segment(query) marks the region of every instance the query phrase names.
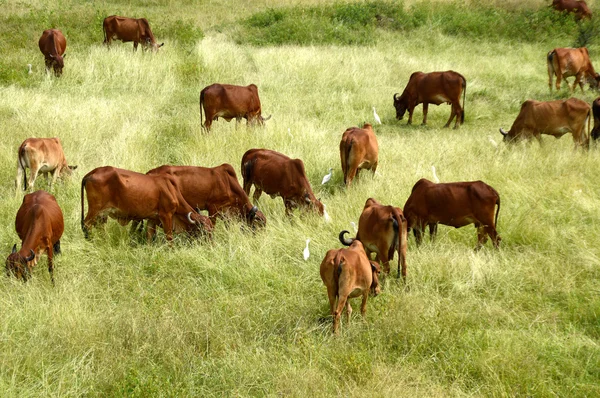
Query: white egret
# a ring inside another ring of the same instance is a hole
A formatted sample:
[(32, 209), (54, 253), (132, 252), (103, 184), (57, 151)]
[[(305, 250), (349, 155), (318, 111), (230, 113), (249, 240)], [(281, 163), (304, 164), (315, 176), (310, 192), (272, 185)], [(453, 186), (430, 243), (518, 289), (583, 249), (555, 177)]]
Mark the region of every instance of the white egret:
[(323, 202), (323, 209), (324, 213), (323, 214), (325, 221), (325, 222), (329, 223), (331, 222), (331, 218), (327, 212), (326, 207), (326, 206)]
[(372, 107), (373, 111), (374, 118), (375, 120), (378, 124), (382, 124), (382, 123), (379, 116), (376, 112), (375, 107)]
[(28, 70), (28, 74), (31, 74), (29, 75), (33, 74), (32, 68), (32, 64), (27, 64)]
[(332, 168), (329, 168), (329, 173), (323, 177), (322, 184), (323, 185), (330, 181), (330, 180), (332, 177)]
[(431, 169), (432, 167), (433, 178), (435, 183), (440, 183), (440, 181), (436, 173), (435, 165), (434, 167), (432, 164)]
[(306, 247), (304, 248), (303, 255), (304, 260), (307, 261), (310, 256), (309, 247), (309, 245), (310, 239), (306, 239)]
[(357, 227), (355, 222), (350, 222), (350, 223), (353, 228), (355, 234), (357, 231)]
[(498, 145), (496, 141), (492, 138), (490, 137), (492, 136), (488, 136), (488, 138), (490, 142), (494, 147), (498, 147)]

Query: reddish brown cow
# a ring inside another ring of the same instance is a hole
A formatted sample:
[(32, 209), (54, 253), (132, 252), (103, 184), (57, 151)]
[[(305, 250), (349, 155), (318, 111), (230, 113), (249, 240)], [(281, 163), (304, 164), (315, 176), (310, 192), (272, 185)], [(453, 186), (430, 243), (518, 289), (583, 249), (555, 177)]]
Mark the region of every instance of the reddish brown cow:
[[(141, 221), (145, 219), (149, 219), (148, 240), (152, 238), (155, 224), (163, 227), (167, 240), (171, 241), (173, 229), (177, 231), (194, 229), (210, 234), (212, 230), (212, 224), (208, 218), (197, 213), (185, 200), (181, 194), (176, 178), (170, 175), (148, 175), (107, 166), (94, 169), (82, 178), (81, 193), (81, 206), (82, 212), (81, 223), (84, 234), (88, 239), (88, 229), (99, 222), (105, 223), (108, 216), (117, 220), (120, 224), (125, 225), (133, 220)], [(88, 206), (88, 212), (84, 220), (84, 189), (87, 194)]]
[(405, 218), (401, 209), (397, 207), (382, 205), (373, 198), (369, 198), (366, 202), (362, 213), (359, 219), (358, 232), (355, 239), (347, 239), (343, 236), (349, 231), (341, 231), (339, 238), (341, 243), (347, 246), (351, 245), (355, 240), (361, 241), (368, 257), (370, 260), (372, 252), (376, 254), (376, 259), (383, 267), (384, 273), (390, 274), (390, 266), (389, 262), (393, 259), (395, 250), (399, 254), (398, 265), (398, 277), (402, 274), (405, 284), (407, 266), (406, 262), (407, 244), (407, 223)]
[[(572, 133), (575, 144), (585, 147), (589, 146), (589, 137), (591, 109), (589, 104), (577, 98), (572, 98), (565, 100), (559, 100), (543, 102), (532, 100), (527, 100), (522, 104), (520, 112), (508, 133), (500, 127), (500, 132), (504, 137), (504, 142), (511, 142), (534, 137), (542, 144), (541, 135), (544, 134), (551, 135), (558, 138), (567, 133)], [(588, 131), (587, 137), (584, 130), (587, 119)]]
[(250, 149), (243, 156), (241, 166), (244, 192), (249, 195), (251, 187), (256, 186), (253, 198), (256, 203), (263, 191), (272, 197), (282, 196), (286, 210), (286, 214), (290, 215), (293, 209), (299, 206), (315, 209), (320, 215), (324, 215), (324, 205), (315, 197), (305, 172), (304, 163), (299, 159), (292, 159), (278, 152), (265, 149)]
[(585, 78), (591, 87), (598, 88), (600, 80), (600, 74), (596, 73), (594, 68), (590, 60), (587, 48), (584, 47), (580, 48), (557, 48), (549, 52), (547, 56), (547, 64), (549, 80), (549, 87), (552, 91), (553, 76), (556, 75), (556, 89), (560, 91), (561, 79), (564, 79), (568, 87), (569, 85), (566, 77), (575, 76), (575, 80), (571, 89), (573, 92), (579, 83), (582, 93), (584, 84), (583, 78)]
[(364, 318), (366, 312), (366, 308), (369, 292), (375, 296), (380, 293), (379, 277), (380, 267), (378, 263), (368, 260), (361, 241), (355, 240), (348, 249), (332, 249), (328, 251), (320, 266), (320, 272), (321, 278), (326, 287), (330, 305), (330, 311), (333, 317), (333, 333), (337, 334), (342, 310), (346, 307), (346, 318), (348, 324), (352, 310), (349, 299), (362, 296), (361, 314)]
[[(48, 173), (52, 173), (52, 179), (50, 182), (50, 189), (61, 174), (70, 175), (77, 166), (68, 166), (60, 140), (57, 136), (53, 138), (28, 138), (21, 144), (18, 150), (16, 185), (17, 193), (20, 189), (21, 185), (21, 178), (23, 181), (23, 190), (33, 189), (38, 173), (43, 173), (47, 180)], [(27, 182), (26, 168), (31, 169), (31, 176), (29, 186)]]
[(592, 105), (592, 109), (594, 120), (594, 125), (593, 129), (591, 133), (591, 138), (595, 140), (597, 140), (600, 136), (600, 96), (593, 101)]
[(52, 66), (54, 72), (57, 77), (63, 73), (66, 44), (66, 39), (60, 30), (56, 29), (49, 29), (44, 31), (39, 40), (39, 47), (45, 58), (46, 69), (48, 72)]
[(553, 0), (552, 7), (558, 11), (564, 11), (568, 13), (574, 13), (577, 20), (586, 19), (591, 19), (592, 13), (588, 6), (586, 2), (582, 0), (581, 1), (573, 0)]
[(112, 40), (115, 39), (124, 42), (134, 42), (134, 51), (137, 51), (138, 44), (141, 43), (143, 50), (147, 50), (148, 46), (154, 51), (158, 51), (158, 49), (164, 45), (164, 43), (158, 44), (150, 28), (148, 20), (144, 18), (137, 19), (112, 15), (104, 19), (103, 23), (104, 37), (105, 37), (104, 44), (110, 46)]
[[(409, 229), (413, 228), (417, 246), (421, 244), (424, 228), (428, 225), (432, 241), (437, 233), (437, 223), (458, 228), (474, 223), (478, 231), (478, 243), (475, 250), (480, 249), (490, 236), (494, 247), (498, 248), (501, 239), (496, 230), (498, 216), (500, 208), (500, 198), (498, 193), (490, 186), (481, 181), (445, 183), (434, 183), (426, 179), (421, 179), (413, 186), (411, 194), (404, 207), (404, 215), (407, 221)], [(497, 211), (494, 219), (494, 212), (497, 204)]]
[[(216, 83), (206, 87), (200, 92), (200, 111), (201, 123), (206, 131), (210, 131), (213, 120), (218, 120), (219, 116), (230, 122), (234, 117), (236, 120), (236, 126), (240, 122), (242, 118), (246, 119), (248, 125), (258, 124), (263, 125), (265, 120), (269, 120), (271, 116), (264, 118), (261, 115), (261, 103), (258, 94), (258, 89), (256, 85), (252, 84), (248, 86), (240, 86)], [(203, 110), (207, 120), (203, 123)]]
[(344, 181), (347, 186), (351, 185), (352, 180), (357, 176), (361, 169), (371, 170), (374, 176), (378, 163), (378, 143), (371, 124), (365, 123), (362, 129), (356, 127), (348, 128), (343, 134), (340, 144), (340, 153), (342, 169), (344, 176)]
[[(458, 128), (464, 121), (464, 109), (466, 90), (466, 79), (459, 73), (452, 71), (447, 71), (443, 72), (434, 72), (428, 73), (416, 72), (411, 75), (408, 83), (401, 96), (398, 97), (398, 93), (394, 94), (394, 106), (396, 109), (396, 118), (401, 121), (407, 109), (409, 113), (408, 124), (412, 124), (412, 120), (414, 108), (419, 104), (423, 103), (423, 125), (426, 125), (427, 121), (428, 105), (431, 103), (437, 105), (444, 103), (451, 104), (452, 107), (450, 117), (444, 127), (448, 127), (456, 115), (456, 120), (454, 128)], [(460, 105), (460, 98), (462, 92), (463, 98), (463, 106)]]
[(177, 183), (185, 200), (194, 208), (208, 211), (212, 223), (216, 222), (216, 217), (224, 218), (234, 216), (246, 221), (250, 227), (263, 226), (267, 223), (263, 213), (253, 206), (248, 197), (238, 182), (236, 173), (231, 165), (225, 164), (211, 168), (190, 166), (172, 166), (164, 165), (149, 171), (148, 175), (170, 174), (177, 179)]
[(48, 268), (51, 280), (54, 285), (53, 270), (53, 254), (60, 254), (60, 239), (64, 230), (64, 223), (63, 214), (54, 196), (44, 191), (40, 190), (24, 196), (22, 204), (17, 213), (15, 227), (18, 235), (22, 242), (21, 250), (16, 251), (16, 243), (6, 261), (6, 267), (7, 275), (13, 274), (19, 279), (27, 280), (31, 275), (31, 270), (37, 263), (42, 254), (46, 253), (48, 260)]

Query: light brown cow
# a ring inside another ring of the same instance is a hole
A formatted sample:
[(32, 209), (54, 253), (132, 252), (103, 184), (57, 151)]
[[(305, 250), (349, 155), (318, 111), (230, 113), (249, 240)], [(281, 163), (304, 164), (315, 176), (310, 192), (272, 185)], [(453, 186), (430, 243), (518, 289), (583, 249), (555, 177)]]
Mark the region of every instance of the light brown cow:
[(212, 168), (189, 166), (172, 166), (164, 165), (149, 171), (148, 175), (168, 174), (174, 176), (185, 200), (194, 208), (208, 211), (211, 221), (215, 223), (217, 217), (226, 218), (230, 216), (237, 217), (247, 222), (249, 226), (254, 227), (266, 225), (266, 219), (263, 213), (250, 202), (249, 198), (240, 185), (233, 167), (227, 163)]
[(575, 0), (553, 0), (552, 7), (558, 11), (564, 11), (568, 13), (574, 13), (577, 20), (586, 19), (591, 19), (592, 13), (588, 6), (586, 2), (582, 0), (581, 1)]
[[(104, 223), (108, 216), (115, 219), (123, 226), (133, 220), (141, 221), (145, 219), (149, 220), (148, 240), (152, 239), (155, 225), (163, 226), (167, 240), (171, 242), (173, 231), (196, 229), (201, 233), (207, 232), (209, 236), (212, 231), (212, 224), (208, 218), (196, 212), (184, 199), (177, 184), (177, 179), (170, 175), (148, 175), (107, 166), (94, 169), (84, 176), (81, 187), (81, 225), (86, 239), (90, 227), (95, 225), (99, 222)], [(88, 212), (84, 220), (84, 189), (87, 194), (88, 206)]]
[(584, 79), (589, 83), (590, 87), (598, 88), (600, 80), (600, 74), (596, 73), (594, 68), (590, 60), (587, 48), (584, 47), (580, 48), (557, 48), (549, 52), (547, 56), (547, 64), (549, 80), (549, 87), (552, 91), (553, 76), (556, 76), (556, 89), (560, 91), (561, 79), (564, 79), (568, 87), (569, 85), (566, 77), (575, 76), (575, 80), (571, 88), (571, 92), (575, 90), (578, 83), (583, 93)]
[[(407, 221), (409, 229), (413, 229), (417, 245), (421, 244), (423, 231), (428, 225), (432, 241), (437, 233), (437, 225), (441, 224), (459, 228), (474, 223), (478, 231), (478, 243), (475, 249), (480, 249), (487, 241), (489, 235), (495, 248), (498, 248), (501, 239), (496, 230), (498, 216), (500, 208), (500, 198), (498, 193), (490, 186), (481, 181), (444, 183), (434, 183), (426, 179), (420, 179), (413, 187), (410, 195), (404, 207), (404, 215)], [(494, 213), (497, 205), (497, 210), (494, 219)]]
[[(206, 131), (210, 131), (213, 120), (218, 120), (219, 116), (223, 118), (228, 122), (235, 118), (236, 120), (236, 127), (242, 118), (246, 119), (248, 125), (260, 124), (261, 125), (272, 117), (263, 118), (261, 115), (261, 104), (258, 93), (258, 89), (256, 85), (252, 84), (248, 86), (240, 86), (216, 83), (206, 87), (201, 91), (199, 100), (201, 123)], [(203, 123), (203, 110), (207, 120)]]
[(341, 231), (339, 238), (341, 243), (347, 246), (351, 245), (355, 240), (359, 240), (363, 245), (369, 260), (372, 253), (376, 253), (376, 259), (382, 266), (385, 274), (390, 274), (390, 266), (389, 262), (393, 259), (395, 250), (398, 252), (398, 277), (402, 274), (403, 279), (406, 284), (407, 265), (406, 261), (407, 247), (407, 223), (402, 211), (399, 207), (385, 206), (381, 204), (373, 198), (368, 198), (359, 219), (358, 232), (355, 239), (346, 239), (344, 235), (349, 231)]
[[(60, 140), (57, 136), (52, 138), (28, 138), (19, 146), (18, 153), (16, 183), (16, 190), (19, 191), (21, 187), (21, 178), (23, 181), (23, 190), (33, 189), (38, 173), (42, 172), (47, 180), (48, 178), (48, 173), (52, 173), (52, 179), (50, 182), (50, 189), (61, 174), (69, 176), (77, 166), (68, 166)], [(27, 182), (26, 168), (30, 168), (31, 172), (29, 186)]]
[[(584, 147), (589, 147), (591, 110), (590, 105), (580, 99), (574, 98), (570, 98), (566, 100), (559, 100), (542, 102), (533, 100), (527, 100), (522, 104), (520, 112), (507, 134), (501, 127), (500, 132), (504, 137), (504, 142), (511, 142), (534, 137), (542, 144), (541, 134), (545, 134), (560, 138), (563, 134), (571, 133), (575, 144)], [(588, 131), (587, 137), (584, 130), (587, 119)]]
[(305, 172), (304, 163), (299, 159), (292, 159), (278, 152), (266, 149), (250, 149), (243, 156), (241, 164), (244, 190), (248, 196), (253, 184), (255, 188), (253, 198), (256, 203), (263, 191), (272, 197), (281, 196), (284, 202), (286, 214), (291, 215), (293, 209), (300, 206), (316, 210), (320, 215), (324, 215), (324, 205), (315, 197)]
[(344, 182), (348, 187), (354, 178), (358, 175), (361, 169), (371, 170), (374, 176), (378, 163), (378, 143), (371, 124), (365, 123), (362, 129), (355, 127), (349, 128), (344, 132), (339, 146), (340, 150), (341, 164), (344, 177)]
[(53, 270), (53, 254), (60, 254), (60, 239), (64, 230), (64, 223), (63, 214), (54, 196), (44, 191), (40, 190), (33, 193), (25, 195), (21, 206), (17, 212), (15, 226), (18, 235), (22, 242), (21, 250), (16, 251), (16, 243), (6, 261), (6, 267), (7, 275), (13, 274), (19, 279), (27, 280), (31, 275), (31, 270), (37, 263), (42, 254), (46, 253), (48, 260), (48, 268), (51, 280), (54, 285)]
[(66, 39), (60, 30), (56, 29), (49, 29), (44, 31), (39, 40), (39, 47), (45, 58), (46, 71), (50, 71), (51, 66), (53, 68), (54, 72), (57, 77), (63, 73), (66, 44)]
[(362, 296), (361, 313), (364, 318), (366, 311), (366, 306), (369, 292), (375, 296), (380, 293), (379, 277), (380, 267), (378, 263), (368, 260), (361, 241), (355, 240), (348, 249), (332, 249), (327, 252), (320, 266), (320, 272), (321, 278), (326, 287), (330, 306), (330, 311), (333, 317), (333, 333), (337, 334), (342, 310), (346, 307), (346, 318), (349, 323), (352, 308), (348, 299)]
[(149, 46), (154, 52), (164, 45), (164, 43), (158, 44), (150, 28), (148, 20), (144, 18), (137, 19), (112, 15), (104, 19), (103, 24), (104, 38), (105, 36), (104, 44), (110, 46), (112, 40), (115, 39), (125, 42), (133, 42), (134, 51), (137, 51), (138, 44), (141, 43), (143, 50), (147, 50)]
[[(456, 116), (455, 129), (464, 122), (464, 110), (466, 90), (466, 79), (459, 73), (452, 71), (447, 71), (443, 72), (433, 72), (429, 73), (415, 72), (411, 75), (409, 80), (401, 96), (394, 94), (394, 106), (396, 109), (396, 118), (401, 121), (407, 109), (409, 113), (408, 124), (412, 124), (412, 118), (415, 107), (419, 104), (423, 103), (423, 125), (426, 125), (427, 121), (428, 105), (431, 103), (437, 105), (444, 103), (451, 104), (452, 107), (450, 117), (444, 127), (449, 127), (454, 117)], [(462, 92), (463, 98), (463, 106), (460, 105), (460, 98)]]

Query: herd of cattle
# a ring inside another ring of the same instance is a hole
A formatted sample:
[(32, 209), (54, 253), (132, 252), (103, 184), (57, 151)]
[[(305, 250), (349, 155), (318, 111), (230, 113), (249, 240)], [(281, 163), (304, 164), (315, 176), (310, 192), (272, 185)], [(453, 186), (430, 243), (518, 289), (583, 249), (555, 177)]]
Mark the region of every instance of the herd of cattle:
[[(268, 149), (250, 149), (242, 157), (240, 170), (244, 183), (240, 185), (234, 168), (227, 163), (216, 167), (177, 166), (163, 165), (144, 174), (108, 166), (96, 168), (85, 175), (81, 183), (81, 225), (85, 238), (89, 238), (90, 229), (112, 217), (122, 225), (132, 224), (132, 234), (142, 229), (145, 220), (147, 241), (153, 239), (157, 227), (162, 227), (167, 240), (171, 242), (174, 232), (212, 239), (212, 231), (218, 218), (242, 220), (250, 229), (265, 228), (267, 218), (248, 198), (254, 185), (253, 201), (257, 202), (263, 191), (272, 197), (281, 196), (287, 214), (300, 207), (327, 217), (325, 206), (313, 193), (302, 161)], [(327, 289), (333, 321), (333, 331), (337, 332), (341, 313), (345, 306), (348, 317), (352, 310), (347, 299), (362, 296), (361, 312), (364, 316), (368, 293), (379, 293), (379, 272), (390, 273), (390, 262), (398, 251), (398, 277), (402, 276), (406, 284), (408, 232), (412, 230), (418, 246), (427, 227), (433, 240), (439, 223), (458, 228), (473, 223), (477, 229), (477, 250), (490, 238), (497, 249), (501, 240), (496, 230), (500, 205), (499, 193), (483, 181), (439, 183), (421, 179), (414, 186), (403, 208), (382, 204), (372, 198), (366, 199), (355, 238), (346, 238), (347, 230), (339, 234), (339, 241), (348, 248), (328, 250), (320, 266), (320, 274)], [(15, 244), (6, 261), (6, 272), (26, 281), (43, 253), (47, 253), (49, 273), (53, 284), (53, 255), (60, 253), (60, 241), (64, 228), (63, 214), (53, 195), (41, 190), (26, 194), (16, 216), (16, 231), (22, 242), (21, 249)], [(509, 132), (500, 129), (505, 141), (517, 141), (547, 134), (559, 137), (570, 132), (576, 144), (589, 148), (590, 137), (600, 137), (600, 96), (591, 106), (576, 98), (543, 102), (529, 100), (524, 102)], [(428, 104), (451, 104), (451, 113), (445, 128), (455, 119), (454, 129), (463, 123), (467, 82), (464, 76), (453, 71), (426, 73), (416, 72), (411, 75), (404, 91), (393, 95), (396, 118), (400, 121), (408, 109), (410, 125), (415, 107), (423, 103), (423, 125), (427, 122)], [(219, 117), (240, 122), (243, 117), (249, 125), (262, 124), (271, 117), (263, 118), (257, 85), (241, 86), (214, 84), (204, 88), (200, 94), (200, 122), (206, 132)], [(60, 175), (69, 175), (76, 166), (68, 166), (59, 138), (28, 138), (18, 149), (16, 188), (33, 191), (37, 175), (53, 173), (49, 189)], [(379, 148), (373, 125), (366, 123), (361, 127), (350, 127), (343, 133), (339, 148), (344, 182), (348, 188), (361, 170), (377, 171)], [(584, 80), (597, 89), (600, 83), (600, 75), (595, 72), (586, 49), (557, 48), (548, 53), (547, 60), (550, 90), (556, 75), (556, 88), (560, 89), (561, 80), (574, 75), (573, 92), (578, 84), (583, 92)], [(134, 42), (134, 51), (140, 42), (143, 48), (159, 49), (147, 20), (110, 16), (102, 23), (107, 47), (113, 38)], [(48, 72), (51, 68), (58, 77), (62, 74), (66, 41), (59, 29), (45, 30), (39, 41)], [(552, 7), (576, 13), (579, 19), (592, 16), (584, 1), (554, 0)], [(595, 123), (590, 134), (590, 123), (592, 109)], [(30, 168), (30, 179), (27, 183), (26, 168)], [(84, 217), (86, 198), (88, 210)]]

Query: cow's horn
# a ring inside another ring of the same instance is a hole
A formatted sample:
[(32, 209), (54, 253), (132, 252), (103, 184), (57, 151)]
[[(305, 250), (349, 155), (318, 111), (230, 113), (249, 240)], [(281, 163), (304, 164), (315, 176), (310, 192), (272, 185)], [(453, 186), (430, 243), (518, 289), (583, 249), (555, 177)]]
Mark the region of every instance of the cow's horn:
[(270, 115), (266, 118), (265, 118), (261, 116), (261, 118), (263, 122), (268, 120), (271, 119), (272, 115)]
[(393, 97), (395, 99), (393, 100), (398, 100), (397, 96), (398, 96), (399, 93), (395, 93)]
[(35, 253), (31, 248), (30, 250), (31, 254), (30, 257), (26, 258), (25, 259), (26, 262), (32, 261), (35, 257)]
[(196, 224), (196, 222), (191, 218), (192, 212), (190, 211), (187, 215), (187, 219), (190, 224)]
[(256, 214), (256, 213), (258, 210), (257, 206), (253, 206), (250, 210), (249, 213), (249, 217), (251, 220), (255, 218)]
[(342, 230), (339, 235), (339, 239), (342, 244), (346, 246), (350, 246), (354, 240), (355, 239), (349, 239), (345, 238), (345, 234), (350, 233), (350, 232), (346, 230)]
[(500, 128), (499, 130), (502, 135), (505, 136), (509, 133), (505, 132), (503, 128)]
[(162, 43), (157, 47), (161, 47), (164, 46), (164, 42)]
[(17, 245), (15, 243), (12, 249), (11, 254), (17, 253), (16, 252), (17, 250), (16, 249)]

